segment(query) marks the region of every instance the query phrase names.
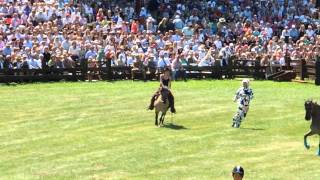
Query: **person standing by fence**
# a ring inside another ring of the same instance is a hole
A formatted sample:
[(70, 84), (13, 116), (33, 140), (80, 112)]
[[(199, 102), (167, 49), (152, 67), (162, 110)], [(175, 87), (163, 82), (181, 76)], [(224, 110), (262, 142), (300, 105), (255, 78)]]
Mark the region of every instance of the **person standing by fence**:
[(107, 78), (108, 80), (112, 80), (112, 71), (111, 66), (112, 60), (114, 57), (114, 52), (113, 52), (110, 50), (109, 50), (105, 53), (106, 61), (107, 74)]

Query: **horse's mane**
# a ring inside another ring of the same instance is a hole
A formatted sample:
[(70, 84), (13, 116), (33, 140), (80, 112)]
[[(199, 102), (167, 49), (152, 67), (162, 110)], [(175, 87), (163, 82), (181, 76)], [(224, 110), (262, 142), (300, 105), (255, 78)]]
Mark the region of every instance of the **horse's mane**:
[(308, 103), (307, 102), (317, 105), (320, 105), (318, 103), (319, 101), (311, 99), (309, 99), (304, 102)]
[(312, 103), (315, 107), (320, 109), (320, 103), (319, 105), (318, 101), (314, 100), (311, 100), (310, 103)]

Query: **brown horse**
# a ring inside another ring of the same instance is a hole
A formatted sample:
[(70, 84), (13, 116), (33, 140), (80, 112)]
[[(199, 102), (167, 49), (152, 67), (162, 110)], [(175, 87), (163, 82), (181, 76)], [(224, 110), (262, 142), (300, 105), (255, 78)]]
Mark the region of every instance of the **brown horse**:
[[(159, 95), (155, 101), (154, 103), (155, 111), (155, 125), (159, 127), (162, 125), (163, 125), (165, 116), (169, 108), (169, 103), (168, 98), (170, 91), (164, 88), (161, 88), (160, 91)], [(161, 112), (161, 115), (159, 121), (158, 123), (159, 112)]]
[[(317, 134), (320, 135), (320, 105), (312, 101), (309, 100), (305, 102), (305, 112), (306, 110), (305, 118), (307, 121), (312, 120), (310, 128), (310, 131), (304, 135), (304, 146), (308, 149), (310, 148), (310, 144), (309, 146), (307, 142), (307, 137), (310, 136)], [(319, 157), (320, 155), (320, 141), (319, 143), (319, 148), (317, 154)]]

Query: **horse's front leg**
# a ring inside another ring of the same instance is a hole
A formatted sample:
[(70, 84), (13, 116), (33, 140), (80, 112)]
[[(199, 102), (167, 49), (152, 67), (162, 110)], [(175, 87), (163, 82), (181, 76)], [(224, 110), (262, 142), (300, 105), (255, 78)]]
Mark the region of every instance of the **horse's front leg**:
[(155, 112), (155, 125), (158, 126), (158, 116), (159, 112)]
[(158, 126), (160, 127), (162, 123), (163, 115), (163, 113), (161, 113), (161, 115), (159, 119), (159, 125)]
[(164, 123), (164, 121), (166, 113), (163, 113), (161, 117), (161, 122), (159, 123), (163, 125)]
[(318, 154), (316, 155), (320, 156), (320, 133), (319, 135), (319, 141)]
[(310, 146), (307, 141), (307, 137), (313, 135), (314, 134), (311, 129), (309, 132), (304, 135), (304, 145), (307, 150), (308, 148), (309, 150)]

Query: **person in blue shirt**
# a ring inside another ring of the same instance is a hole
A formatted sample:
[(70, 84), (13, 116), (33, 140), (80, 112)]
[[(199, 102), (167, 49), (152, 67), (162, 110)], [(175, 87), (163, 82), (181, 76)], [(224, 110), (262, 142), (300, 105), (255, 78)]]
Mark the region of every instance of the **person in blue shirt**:
[(289, 34), (291, 38), (295, 41), (297, 41), (299, 38), (299, 31), (296, 27), (295, 25), (292, 25), (291, 29), (289, 30)]
[(95, 51), (94, 46), (91, 46), (89, 50), (89, 51), (86, 52), (85, 57), (87, 60), (89, 57), (96, 58), (97, 54)]
[(11, 48), (9, 43), (7, 44), (6, 45), (6, 46), (3, 50), (3, 55), (6, 56), (10, 55), (11, 57), (12, 52), (12, 48)]
[(233, 120), (232, 127), (237, 128), (239, 128), (241, 124), (242, 120), (243, 121), (247, 114), (249, 109), (249, 104), (250, 102), (253, 98), (253, 92), (251, 88), (249, 88), (249, 81), (248, 79), (244, 79), (242, 82), (242, 87), (241, 87), (238, 89), (234, 98), (234, 102), (238, 102), (238, 110), (236, 114), (234, 115)]

